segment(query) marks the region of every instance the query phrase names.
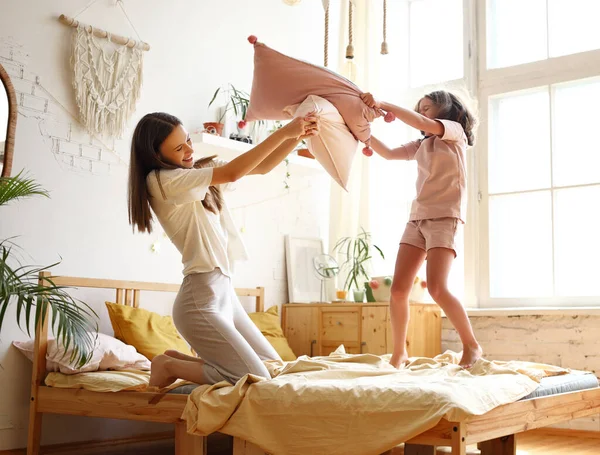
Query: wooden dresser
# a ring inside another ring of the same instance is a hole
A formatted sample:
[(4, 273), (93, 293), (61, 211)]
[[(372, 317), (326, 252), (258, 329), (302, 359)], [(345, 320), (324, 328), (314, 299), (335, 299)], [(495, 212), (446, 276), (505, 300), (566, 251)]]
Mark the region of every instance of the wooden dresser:
[[(296, 355), (307, 355), (312, 356), (327, 355), (334, 351), (340, 344), (344, 345), (347, 353), (362, 353), (383, 354), (390, 353), (393, 349), (389, 307), (389, 303), (347, 303), (284, 304), (282, 312), (282, 327), (290, 346)], [(433, 304), (410, 303), (410, 320), (407, 339), (408, 356), (433, 357), (441, 353), (441, 313), (439, 307)]]

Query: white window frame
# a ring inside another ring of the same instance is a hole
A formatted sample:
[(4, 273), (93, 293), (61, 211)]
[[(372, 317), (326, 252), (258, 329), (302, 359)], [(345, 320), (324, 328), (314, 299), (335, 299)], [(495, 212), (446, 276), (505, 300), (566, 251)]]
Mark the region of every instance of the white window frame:
[(600, 50), (594, 50), (508, 67), (487, 69), (487, 30), (486, 25), (488, 0), (481, 0), (476, 6), (477, 49), (478, 93), (480, 124), (477, 137), (477, 186), (471, 186), (479, 189), (470, 193), (470, 207), (476, 208), (477, 232), (470, 232), (469, 243), (477, 248), (479, 252), (472, 255), (472, 274), (468, 276), (477, 284), (476, 294), (479, 308), (516, 308), (563, 307), (600, 307), (600, 296), (590, 297), (509, 298), (491, 298), (489, 272), (490, 267), (489, 246), (489, 205), (488, 182), (488, 136), (489, 106), (490, 98), (498, 95), (583, 79), (598, 77), (600, 73)]

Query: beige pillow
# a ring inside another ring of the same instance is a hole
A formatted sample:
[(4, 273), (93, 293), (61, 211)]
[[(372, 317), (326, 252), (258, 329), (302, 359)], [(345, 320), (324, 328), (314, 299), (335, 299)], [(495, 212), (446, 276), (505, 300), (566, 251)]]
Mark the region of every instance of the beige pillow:
[[(66, 374), (72, 374), (102, 370), (124, 370), (128, 369), (145, 370), (150, 370), (150, 361), (145, 357), (137, 352), (133, 346), (127, 345), (113, 337), (100, 333), (91, 335), (97, 337), (92, 357), (84, 366), (78, 367), (75, 362), (69, 362), (73, 349), (72, 345), (65, 353), (64, 346), (53, 338), (48, 339), (46, 359), (46, 371), (59, 372)], [(34, 340), (26, 341), (13, 341), (13, 345), (23, 353), (29, 360), (33, 361), (34, 355)]]

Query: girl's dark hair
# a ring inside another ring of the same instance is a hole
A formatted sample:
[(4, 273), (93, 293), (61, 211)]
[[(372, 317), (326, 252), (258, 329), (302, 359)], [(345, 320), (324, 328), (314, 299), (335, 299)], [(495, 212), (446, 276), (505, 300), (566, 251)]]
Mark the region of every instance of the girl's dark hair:
[[(437, 106), (439, 110), (437, 118), (451, 120), (461, 124), (467, 138), (468, 145), (472, 146), (475, 141), (474, 130), (476, 126), (477, 120), (474, 115), (470, 112), (462, 101), (455, 95), (444, 90), (438, 90), (425, 95), (425, 97), (429, 99)], [(416, 109), (418, 112), (419, 104)]]
[[(128, 204), (129, 224), (137, 228), (139, 232), (152, 232), (152, 223), (153, 219), (146, 182), (147, 175), (156, 169), (173, 169), (177, 167), (161, 160), (159, 152), (161, 145), (176, 127), (183, 124), (178, 118), (166, 113), (158, 112), (145, 115), (138, 123), (133, 134), (131, 149), (128, 190)], [(204, 208), (216, 214), (222, 209), (223, 201), (220, 189), (212, 185), (202, 203)], [(202, 167), (212, 162), (215, 156), (211, 156), (195, 161), (194, 168)]]

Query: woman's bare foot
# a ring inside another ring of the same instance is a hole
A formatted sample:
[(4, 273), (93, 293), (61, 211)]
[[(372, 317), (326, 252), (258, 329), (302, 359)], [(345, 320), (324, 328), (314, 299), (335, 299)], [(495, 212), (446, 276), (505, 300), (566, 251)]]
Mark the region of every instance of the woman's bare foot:
[(151, 364), (151, 371), (149, 383), (149, 386), (154, 387), (163, 388), (168, 386), (178, 379), (175, 377), (169, 376), (168, 367), (168, 363), (173, 359), (166, 355), (159, 355), (154, 357)]
[(175, 350), (168, 350), (164, 352), (164, 355), (177, 359), (187, 361), (192, 361), (204, 363), (202, 359), (198, 357), (194, 357), (187, 355)]
[(398, 369), (402, 366), (405, 366), (408, 362), (408, 355), (406, 351), (407, 350), (403, 350), (405, 351), (399, 354), (394, 353), (391, 358), (389, 363), (397, 369)]
[(483, 353), (481, 346), (477, 344), (473, 346), (469, 346), (463, 345), (463, 354), (459, 364), (462, 368), (467, 369), (473, 367), (476, 362), (480, 359)]

